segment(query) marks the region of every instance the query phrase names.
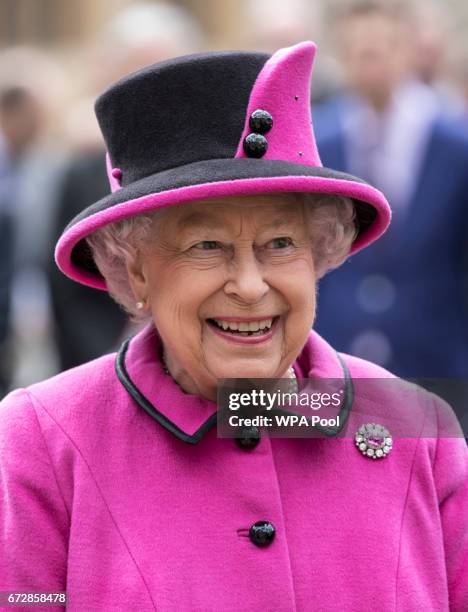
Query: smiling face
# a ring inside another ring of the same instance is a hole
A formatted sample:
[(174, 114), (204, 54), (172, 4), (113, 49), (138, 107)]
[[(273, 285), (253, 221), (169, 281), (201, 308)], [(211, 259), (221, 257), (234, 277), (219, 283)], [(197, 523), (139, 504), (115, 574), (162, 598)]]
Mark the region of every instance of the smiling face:
[(306, 205), (300, 198), (290, 194), (267, 195), (232, 197), (184, 205), (165, 210), (155, 229), (154, 242), (141, 251), (137, 260), (127, 267), (132, 288), (137, 299), (146, 298), (155, 324), (164, 344), (166, 361), (172, 375), (187, 392), (215, 399), (217, 378), (270, 378), (283, 376), (304, 346), (315, 315), (315, 273), (308, 227)]

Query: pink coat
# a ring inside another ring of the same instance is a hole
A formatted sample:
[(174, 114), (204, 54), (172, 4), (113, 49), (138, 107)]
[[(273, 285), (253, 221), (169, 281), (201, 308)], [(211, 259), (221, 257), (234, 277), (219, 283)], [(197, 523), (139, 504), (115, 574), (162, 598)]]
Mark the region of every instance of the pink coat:
[[(132, 340), (126, 358), (127, 372), (138, 389), (166, 418), (166, 426), (155, 420), (135, 402), (117, 378), (111, 354), (23, 390), (12, 392), (0, 405), (0, 591), (67, 592), (69, 611), (238, 611), (321, 611), (468, 610), (468, 537), (467, 448), (463, 438), (397, 438), (388, 457), (375, 461), (359, 452), (351, 435), (365, 420), (356, 397), (347, 425), (351, 436), (324, 439), (270, 438), (263, 435), (256, 446), (242, 449), (233, 439), (217, 438), (216, 425), (204, 433), (195, 445), (177, 437), (196, 433), (216, 411), (216, 404), (184, 393), (162, 369), (156, 333), (148, 326)], [(298, 377), (341, 377), (344, 373), (334, 350), (313, 331), (294, 366)], [(390, 376), (372, 364), (342, 355), (353, 378)], [(249, 536), (249, 528), (258, 521), (270, 521), (276, 532), (269, 545), (260, 547)], [(389, 414), (402, 414), (409, 409), (389, 394), (379, 400)], [(425, 404), (437, 413), (442, 403), (424, 392)]]

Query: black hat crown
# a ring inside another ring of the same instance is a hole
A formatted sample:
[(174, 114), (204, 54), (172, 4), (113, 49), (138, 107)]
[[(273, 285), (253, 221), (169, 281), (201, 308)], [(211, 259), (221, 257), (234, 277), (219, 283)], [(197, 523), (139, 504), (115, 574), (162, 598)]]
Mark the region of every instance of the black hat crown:
[(120, 184), (124, 186), (145, 177), (162, 171), (202, 160), (229, 158), (234, 157), (244, 125), (246, 109), (254, 82), (269, 56), (261, 53), (233, 52), (221, 52), (208, 54), (197, 54), (156, 64), (132, 74), (115, 84), (99, 97), (96, 103), (96, 113), (107, 147), (113, 168), (118, 168), (121, 173)]

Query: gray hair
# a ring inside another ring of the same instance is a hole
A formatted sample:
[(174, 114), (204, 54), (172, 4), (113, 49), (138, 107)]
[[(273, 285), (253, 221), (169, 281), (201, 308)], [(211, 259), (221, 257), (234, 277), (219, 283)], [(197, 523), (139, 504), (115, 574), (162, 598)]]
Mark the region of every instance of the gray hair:
[[(137, 322), (144, 322), (150, 319), (151, 313), (138, 311), (136, 307), (136, 300), (129, 282), (126, 264), (133, 260), (139, 251), (145, 249), (150, 235), (161, 223), (165, 213), (170, 209), (164, 208), (109, 224), (89, 235), (86, 239), (92, 251), (95, 263), (106, 282), (110, 296)], [(304, 204), (310, 204), (306, 209), (309, 219), (310, 235), (317, 279), (321, 278), (329, 271), (339, 266), (347, 258), (352, 244), (358, 233), (358, 228), (354, 204), (350, 198), (333, 195), (293, 193), (291, 195)]]

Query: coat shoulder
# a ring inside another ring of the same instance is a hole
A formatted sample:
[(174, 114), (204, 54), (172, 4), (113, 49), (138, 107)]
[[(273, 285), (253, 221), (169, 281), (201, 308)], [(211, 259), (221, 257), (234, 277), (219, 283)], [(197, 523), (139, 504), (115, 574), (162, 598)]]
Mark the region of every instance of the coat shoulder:
[(463, 440), (463, 433), (459, 422), (453, 409), (442, 397), (412, 381), (403, 379), (376, 364), (354, 356), (340, 353), (341, 357), (346, 364), (354, 386), (356, 404), (360, 407), (364, 404), (372, 417), (375, 406), (375, 420), (385, 420), (399, 436), (407, 438), (420, 438), (436, 440), (442, 438), (459, 438)]
[(115, 394), (122, 389), (114, 370), (115, 354), (108, 354), (89, 362), (65, 371), (43, 381), (31, 385), (23, 389), (14, 390), (5, 397), (0, 404), (0, 419), (8, 419), (10, 415), (23, 412), (25, 401), (45, 409), (54, 419), (63, 420), (68, 413), (77, 416), (83, 409), (88, 412), (105, 401), (111, 403)]

